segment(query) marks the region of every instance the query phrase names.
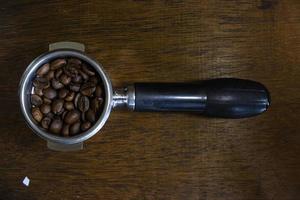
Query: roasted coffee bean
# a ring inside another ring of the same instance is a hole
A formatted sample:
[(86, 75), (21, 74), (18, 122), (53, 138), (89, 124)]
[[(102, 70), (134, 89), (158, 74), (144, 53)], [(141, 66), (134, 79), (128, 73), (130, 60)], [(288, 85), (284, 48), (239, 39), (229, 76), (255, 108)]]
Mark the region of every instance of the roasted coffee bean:
[(77, 93), (74, 100), (74, 104), (76, 108), (78, 107), (78, 103), (79, 97), (82, 95), (79, 93)]
[(51, 109), (54, 114), (58, 114), (61, 113), (63, 108), (64, 102), (62, 99), (55, 99), (52, 104), (52, 105)]
[(61, 98), (62, 99), (66, 97), (69, 91), (65, 88), (61, 88), (59, 91), (58, 95), (60, 99)]
[(84, 71), (87, 75), (92, 76), (96, 74), (94, 73), (96, 72), (92, 71), (92, 69), (85, 64), (83, 62), (82, 67), (83, 73)]
[(58, 59), (54, 60), (53, 62), (51, 62), (50, 66), (51, 70), (55, 70), (60, 68), (64, 66), (66, 64), (66, 60), (64, 59)]
[(69, 76), (69, 77), (73, 77), (77, 76), (78, 72), (78, 71), (75, 66), (74, 64), (69, 64), (63, 68), (65, 74)]
[(84, 121), (86, 120), (85, 113), (81, 113), (81, 120)]
[(69, 111), (65, 110), (64, 111), (61, 116), (62, 116), (62, 120), (64, 120), (64, 118), (68, 112)]
[(50, 112), (45, 115), (51, 119), (53, 119), (55, 115), (51, 112)]
[(50, 80), (54, 78), (54, 76), (55, 72), (52, 70), (50, 70), (47, 74), (46, 76), (47, 80)]
[(57, 69), (55, 72), (55, 78), (58, 80), (61, 75), (62, 75), (63, 71), (62, 69)]
[(91, 95), (95, 92), (96, 88), (93, 83), (89, 82), (86, 82), (88, 83), (84, 83), (81, 87), (80, 90), (81, 94), (85, 95), (86, 96), (90, 96), (88, 97), (93, 96)]
[(53, 119), (49, 129), (52, 133), (59, 134), (61, 131), (63, 125), (63, 121), (59, 118), (54, 118), (56, 119)]
[(43, 114), (47, 114), (51, 111), (51, 107), (50, 104), (45, 104), (45, 103), (41, 105), (40, 108), (40, 109)]
[(71, 125), (65, 124), (64, 123), (62, 130), (63, 131), (61, 131), (63, 136), (69, 136), (70, 130), (69, 132), (70, 126)]
[(33, 107), (32, 110), (32, 115), (34, 119), (38, 122), (40, 122), (42, 120), (43, 116), (43, 115), (39, 108), (37, 107)]
[(71, 91), (69, 91), (69, 92), (65, 98), (66, 101), (73, 101), (73, 100), (75, 96), (75, 92)]
[[(94, 82), (93, 82), (90, 81), (86, 82), (83, 84), (82, 85), (83, 90), (84, 88), (88, 88), (91, 87), (96, 89), (96, 85), (97, 86)], [(95, 90), (94, 89), (94, 91), (95, 91)]]
[(99, 97), (97, 98), (100, 104), (100, 106), (102, 106), (104, 102), (104, 99), (101, 97)]
[(50, 125), (52, 120), (50, 120), (52, 119), (48, 117), (44, 117), (42, 121), (41, 122), (41, 126), (46, 129), (48, 129)]
[(42, 89), (46, 88), (50, 86), (49, 82), (46, 78), (40, 77), (36, 77), (34, 81), (33, 82), (34, 87), (36, 87)]
[(92, 110), (96, 113), (99, 111), (103, 102), (103, 99), (101, 98), (99, 98), (95, 97), (97, 98), (93, 98), (90, 103), (90, 106), (91, 110)]
[(40, 106), (43, 102), (42, 98), (39, 96), (35, 94), (32, 94), (31, 97), (31, 103), (36, 106)]
[(34, 89), (34, 93), (39, 96), (43, 96), (43, 89), (35, 87)]
[(96, 116), (95, 112), (90, 109), (86, 112), (85, 118), (86, 116), (86, 119), (92, 123), (94, 123), (96, 120)]
[(44, 96), (49, 99), (54, 99), (57, 95), (56, 89), (55, 91), (54, 89), (50, 87), (43, 90), (43, 92)]
[(72, 101), (67, 101), (64, 103), (64, 107), (66, 110), (70, 110), (69, 111), (74, 109), (74, 105)]
[(64, 87), (64, 85), (56, 79), (54, 78), (53, 77), (51, 84), (52, 82), (52, 87), (55, 89), (60, 89)]
[(71, 77), (67, 76), (66, 74), (62, 74), (59, 79), (59, 80), (62, 84), (67, 85), (71, 82)]
[(77, 65), (81, 65), (82, 61), (81, 63), (81, 60), (74, 58), (69, 58), (68, 61), (68, 63), (71, 63)]
[(63, 107), (60, 111), (60, 112), (57, 113), (57, 115), (62, 115), (65, 110)]
[(74, 124), (70, 126), (70, 135), (75, 135), (79, 133), (80, 131), (80, 129), (81, 123), (79, 122), (75, 123)]
[(75, 63), (74, 68), (78, 69), (77, 70), (77, 75), (79, 73), (78, 70), (81, 70), (81, 65), (76, 65)]
[(72, 78), (72, 82), (77, 83), (82, 83), (82, 76), (80, 75), (78, 75)]
[(47, 63), (45, 64), (37, 70), (37, 75), (39, 76), (43, 76), (49, 72), (50, 68), (50, 67), (49, 63)]
[(70, 90), (75, 91), (73, 92), (78, 92), (80, 89), (80, 84), (72, 83), (69, 85)]
[(51, 104), (53, 102), (51, 100), (45, 97), (43, 97), (43, 100), (44, 104)]
[(81, 93), (84, 95), (91, 97), (95, 90), (95, 87), (90, 87), (92, 88), (86, 88), (81, 90)]
[(84, 80), (88, 80), (89, 78), (89, 76), (81, 70), (78, 70), (79, 74), (81, 75)]
[(94, 83), (92, 84), (97, 85), (98, 81), (98, 78), (96, 76), (92, 76), (89, 78), (89, 82)]
[(88, 130), (91, 126), (91, 122), (87, 121), (86, 121), (82, 123), (81, 126), (81, 130), (84, 131)]
[(101, 97), (102, 95), (102, 88), (98, 85), (97, 87), (96, 85), (95, 96), (97, 97)]
[(88, 97), (84, 96), (80, 96), (78, 100), (77, 105), (78, 109), (82, 112), (86, 112), (89, 108), (89, 104), (90, 105)]
[(80, 115), (79, 111), (75, 110), (71, 110), (73, 111), (69, 111), (66, 115), (64, 119), (64, 122), (68, 124), (72, 124), (80, 120)]

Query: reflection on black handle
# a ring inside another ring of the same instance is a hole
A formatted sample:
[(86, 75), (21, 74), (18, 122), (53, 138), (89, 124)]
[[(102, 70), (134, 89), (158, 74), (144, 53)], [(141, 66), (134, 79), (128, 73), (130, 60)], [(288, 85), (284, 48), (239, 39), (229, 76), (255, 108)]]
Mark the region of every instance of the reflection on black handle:
[(197, 112), (208, 116), (228, 118), (241, 118), (254, 116), (266, 111), (270, 103), (270, 95), (266, 88), (260, 83), (248, 80), (225, 78), (221, 79), (215, 79), (193, 83), (135, 83), (135, 111), (186, 111)]

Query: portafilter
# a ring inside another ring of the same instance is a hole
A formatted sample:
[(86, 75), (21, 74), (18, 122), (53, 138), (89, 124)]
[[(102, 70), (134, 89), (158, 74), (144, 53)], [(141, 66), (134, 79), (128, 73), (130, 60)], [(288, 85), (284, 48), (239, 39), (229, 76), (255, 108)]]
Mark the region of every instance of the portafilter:
[[(210, 117), (233, 118), (242, 118), (256, 116), (266, 111), (270, 104), (270, 96), (268, 91), (265, 86), (260, 83), (254, 81), (232, 78), (223, 78), (187, 83), (135, 83), (122, 88), (113, 89), (110, 79), (101, 64), (86, 54), (84, 45), (79, 43), (71, 42), (57, 42), (49, 45), (49, 51), (39, 56), (30, 63), (22, 76), (19, 87), (19, 94), (21, 110), (27, 124), (35, 133), (47, 141), (48, 148), (60, 151), (66, 151), (82, 149), (83, 142), (99, 132), (106, 122), (112, 110), (121, 107), (125, 107), (133, 111), (181, 111), (198, 113)], [(37, 69), (43, 65), (55, 59), (65, 57), (75, 57), (87, 63), (96, 70), (102, 81), (105, 95), (104, 102), (104, 106), (99, 118), (91, 128), (84, 132), (78, 135), (70, 137), (65, 137), (52, 134), (37, 125), (31, 114), (30, 96), (33, 92), (32, 81), (36, 74)]]

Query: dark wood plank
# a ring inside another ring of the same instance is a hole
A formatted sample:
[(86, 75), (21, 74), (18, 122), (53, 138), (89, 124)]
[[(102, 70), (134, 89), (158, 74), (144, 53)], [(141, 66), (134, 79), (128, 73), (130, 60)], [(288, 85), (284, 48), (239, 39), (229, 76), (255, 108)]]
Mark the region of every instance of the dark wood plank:
[[(164, 1), (53, 1), (23, 0), (25, 1), (2, 1), (0, 16), (0, 89), (1, 93), (0, 100), (0, 199), (217, 199), (298, 199), (300, 195), (300, 137), (299, 132), (300, 102), (300, 67), (300, 4), (298, 0), (254, 0)], [(26, 126), (20, 113), (17, 93), (19, 80), (23, 72), (32, 59), (46, 51), (49, 43), (66, 40), (81, 42), (87, 46), (87, 53), (101, 62), (111, 78), (115, 87), (138, 81), (189, 81), (220, 77), (235, 77), (252, 79), (264, 83), (270, 90), (272, 97), (272, 105), (269, 111), (259, 117), (239, 120), (209, 119), (197, 115), (168, 113), (138, 113), (115, 111), (99, 134), (88, 141), (84, 150), (76, 153), (65, 153), (53, 152), (46, 149), (45, 142), (32, 133)], [(29, 187), (22, 186), (21, 182), (26, 175), (32, 180)]]

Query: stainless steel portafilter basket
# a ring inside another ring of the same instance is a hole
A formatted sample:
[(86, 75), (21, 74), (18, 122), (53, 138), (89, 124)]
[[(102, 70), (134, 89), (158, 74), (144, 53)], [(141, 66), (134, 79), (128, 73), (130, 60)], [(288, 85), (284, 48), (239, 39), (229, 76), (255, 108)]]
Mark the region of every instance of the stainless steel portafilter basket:
[[(60, 42), (49, 45), (49, 51), (39, 56), (30, 63), (22, 76), (19, 87), (19, 94), (21, 110), (27, 124), (35, 133), (47, 141), (48, 148), (60, 151), (65, 151), (78, 150), (83, 148), (83, 142), (99, 132), (104, 125), (108, 118), (112, 109), (119, 107), (126, 107), (131, 110), (138, 111), (182, 111), (195, 112), (212, 117), (235, 118), (241, 118), (254, 116), (266, 111), (270, 103), (270, 95), (266, 88), (260, 83), (248, 80), (228, 78), (218, 79), (188, 83), (136, 83), (123, 88), (113, 90), (111, 82), (100, 63), (99, 63), (84, 53), (85, 48), (83, 44), (71, 42)], [(99, 118), (93, 126), (88, 130), (78, 135), (70, 137), (65, 137), (59, 136), (49, 133), (44, 129), (37, 125), (31, 114), (31, 109), (30, 96), (33, 92), (32, 81), (35, 76), (38, 69), (42, 65), (58, 58), (63, 58), (65, 57), (75, 57), (88, 63), (94, 68), (102, 80), (104, 88), (105, 97), (103, 110)]]

